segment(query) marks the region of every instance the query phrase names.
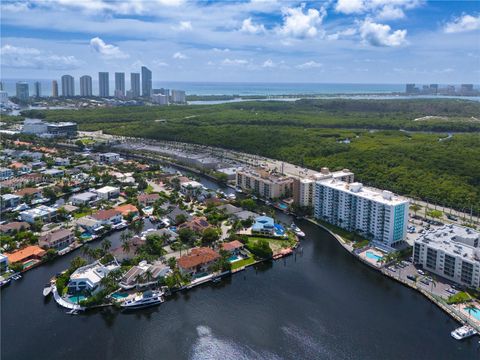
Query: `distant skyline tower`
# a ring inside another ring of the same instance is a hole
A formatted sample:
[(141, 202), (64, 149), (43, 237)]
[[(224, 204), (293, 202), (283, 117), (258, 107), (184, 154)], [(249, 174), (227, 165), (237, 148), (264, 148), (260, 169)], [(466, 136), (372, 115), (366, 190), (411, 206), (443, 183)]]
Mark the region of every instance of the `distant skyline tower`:
[(63, 75), (61, 78), (62, 96), (65, 97), (71, 97), (75, 96), (74, 79), (74, 77), (70, 75)]
[(4, 89), (3, 81), (0, 81), (0, 91), (3, 91)]
[(29, 99), (29, 84), (26, 82), (21, 81), (16, 83), (16, 97), (22, 102), (27, 102)]
[(52, 80), (52, 97), (56, 98), (57, 97), (59, 96), (58, 85), (58, 84), (57, 80)]
[(140, 97), (140, 73), (131, 73), (131, 93), (134, 98)]
[(34, 97), (36, 98), (40, 98), (41, 96), (41, 83), (39, 81), (35, 81), (37, 82), (34, 82)]
[(92, 77), (88, 75), (84, 75), (80, 77), (80, 95), (84, 97), (92, 97), (93, 93), (92, 88)]
[(118, 97), (124, 97), (125, 95), (125, 73), (123, 72), (115, 72), (115, 96)]
[(143, 66), (141, 67), (142, 81), (142, 96), (145, 97), (149, 97), (151, 96), (152, 88), (152, 72), (147, 67)]
[(109, 73), (107, 72), (99, 72), (99, 96), (102, 97), (109, 97)]

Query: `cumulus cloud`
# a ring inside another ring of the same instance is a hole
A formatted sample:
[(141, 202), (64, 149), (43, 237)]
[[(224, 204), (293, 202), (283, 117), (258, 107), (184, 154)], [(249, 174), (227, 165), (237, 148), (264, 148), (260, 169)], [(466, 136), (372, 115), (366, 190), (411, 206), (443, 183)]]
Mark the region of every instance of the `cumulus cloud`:
[(90, 40), (90, 46), (94, 51), (98, 53), (103, 57), (109, 59), (124, 59), (129, 57), (129, 55), (121, 51), (118, 47), (111, 44), (106, 44), (100, 37), (95, 37)]
[(212, 51), (217, 52), (230, 52), (230, 49), (226, 48), (220, 49), (222, 48), (213, 48)]
[(228, 65), (226, 66), (234, 65), (232, 66), (239, 65), (247, 65), (248, 63), (248, 61), (244, 59), (232, 59), (226, 58), (222, 61), (222, 65)]
[(323, 7), (319, 10), (313, 8), (306, 10), (304, 3), (300, 7), (294, 8), (282, 8), (283, 20), (283, 25), (278, 29), (278, 33), (286, 37), (299, 38), (315, 37), (319, 32), (319, 27), (327, 13)]
[(2, 66), (14, 68), (23, 68), (53, 70), (66, 70), (75, 69), (84, 64), (73, 56), (68, 56), (46, 53), (34, 48), (18, 47), (7, 44), (0, 48), (0, 53), (2, 60)]
[(184, 54), (180, 52), (177, 52), (172, 55), (172, 58), (177, 59), (183, 60), (188, 58), (187, 55)]
[(353, 28), (348, 28), (334, 33), (327, 35), (327, 40), (338, 40), (338, 39), (347, 37), (355, 35), (357, 33), (357, 29)]
[(356, 14), (363, 14), (367, 13), (380, 20), (388, 20), (399, 19), (405, 17), (404, 9), (405, 10), (413, 9), (423, 4), (424, 0), (337, 0), (335, 7), (336, 12), (337, 12), (349, 15)]
[(444, 26), (444, 33), (455, 33), (471, 31), (480, 29), (480, 15), (474, 16), (465, 14), (461, 16), (456, 18), (455, 18)]
[(407, 43), (406, 37), (407, 33), (407, 30), (397, 30), (393, 31), (389, 25), (376, 23), (367, 18), (361, 25), (359, 29), (360, 35), (364, 42), (369, 43), (370, 45), (382, 47), (396, 47), (404, 45)]
[(323, 64), (313, 61), (309, 61), (302, 64), (297, 65), (296, 68), (301, 69), (322, 68)]
[(240, 31), (244, 33), (253, 34), (257, 34), (264, 33), (266, 30), (263, 24), (254, 24), (251, 17), (250, 18), (244, 19), (241, 26)]
[(267, 68), (272, 68), (277, 66), (271, 59), (267, 59), (262, 65), (262, 67)]

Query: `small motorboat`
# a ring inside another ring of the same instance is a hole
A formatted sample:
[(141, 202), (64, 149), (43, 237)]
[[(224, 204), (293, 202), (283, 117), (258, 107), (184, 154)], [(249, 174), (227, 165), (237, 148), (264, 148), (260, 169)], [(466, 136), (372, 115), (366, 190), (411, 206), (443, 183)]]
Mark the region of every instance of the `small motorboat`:
[(219, 283), (221, 281), (221, 277), (219, 276), (215, 277), (212, 279), (213, 284), (214, 283)]
[(470, 326), (466, 325), (459, 328), (458, 328), (451, 332), (451, 336), (457, 340), (461, 340), (472, 336), (478, 333)]
[(293, 232), (299, 237), (301, 238), (305, 237), (305, 234), (296, 224), (292, 223), (290, 227)]
[(43, 291), (43, 296), (45, 297), (49, 295), (52, 291), (52, 285), (51, 283), (47, 283), (44, 288)]
[(0, 281), (0, 287), (4, 287), (10, 284), (11, 280), (10, 278), (6, 278), (8, 279), (4, 279)]

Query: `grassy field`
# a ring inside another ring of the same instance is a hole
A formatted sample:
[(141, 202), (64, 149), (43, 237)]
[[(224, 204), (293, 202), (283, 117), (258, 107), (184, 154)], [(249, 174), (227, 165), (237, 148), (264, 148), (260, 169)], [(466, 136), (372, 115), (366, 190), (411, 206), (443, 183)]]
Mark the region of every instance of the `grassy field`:
[(231, 265), (231, 269), (234, 270), (240, 268), (244, 266), (247, 266), (256, 262), (253, 256), (250, 256), (249, 258), (233, 262)]
[(292, 247), (295, 245), (295, 241), (291, 239), (277, 239), (271, 238), (255, 237), (253, 236), (248, 238), (248, 240), (247, 245), (255, 243), (259, 240), (262, 239), (267, 240), (271, 249), (272, 249), (273, 253), (274, 254), (278, 253), (280, 250), (285, 248)]
[[(430, 100), (303, 100), (295, 102), (245, 102), (215, 105), (154, 107), (124, 107), (86, 110), (37, 111), (29, 115), (44, 117), (51, 121), (77, 121), (81, 130), (101, 130), (108, 133), (157, 139), (189, 142), (216, 146), (262, 155), (318, 170), (324, 166), (334, 169), (348, 168), (354, 172), (357, 180), (363, 183), (461, 210), (472, 206), (475, 213), (480, 213), (480, 103), (471, 101), (438, 99)], [(448, 139), (447, 132), (456, 132)]]

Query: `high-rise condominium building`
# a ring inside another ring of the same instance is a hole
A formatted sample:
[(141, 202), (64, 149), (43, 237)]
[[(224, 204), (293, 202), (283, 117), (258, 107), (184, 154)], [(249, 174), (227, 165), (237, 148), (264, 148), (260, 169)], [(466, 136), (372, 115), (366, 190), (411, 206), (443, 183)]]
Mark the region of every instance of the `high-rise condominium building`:
[(360, 183), (349, 183), (333, 179), (329, 179), (316, 182), (314, 210), (315, 217), (350, 231), (355, 231), (374, 241), (379, 245), (390, 247), (405, 239), (407, 229), (409, 200), (395, 195), (389, 191), (365, 187)]
[(73, 76), (69, 75), (64, 75), (61, 77), (62, 89), (62, 96), (65, 97), (70, 97), (75, 96), (74, 80)]
[(125, 95), (125, 73), (121, 72), (116, 72), (115, 75), (115, 96), (118, 97), (124, 97)]
[(109, 97), (109, 73), (107, 72), (99, 72), (99, 96), (102, 97)]
[(140, 73), (131, 73), (131, 94), (133, 98), (141, 97), (140, 96)]
[(52, 80), (52, 97), (56, 98), (57, 97), (59, 96), (58, 86), (58, 82), (56, 80)]
[(145, 97), (150, 97), (152, 92), (152, 72), (147, 67), (143, 66), (141, 67), (142, 81), (142, 96)]
[(16, 85), (16, 96), (19, 100), (23, 102), (27, 102), (29, 99), (29, 84), (26, 82), (17, 82)]
[(172, 104), (173, 103), (185, 103), (186, 101), (186, 96), (185, 91), (181, 90), (171, 90), (171, 96), (170, 96)]
[(93, 93), (92, 88), (92, 77), (88, 75), (85, 75), (80, 77), (80, 95), (84, 97), (92, 97)]
[(37, 82), (34, 82), (34, 94), (35, 98), (40, 98), (41, 96), (41, 83), (39, 81), (35, 81)]
[(236, 176), (236, 186), (253, 193), (261, 197), (270, 199), (286, 197), (292, 196), (294, 179), (291, 177), (267, 171), (261, 168), (252, 169), (238, 170)]

